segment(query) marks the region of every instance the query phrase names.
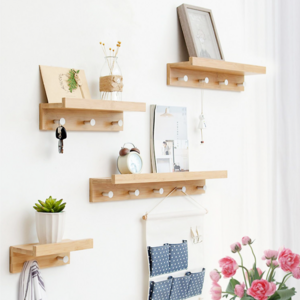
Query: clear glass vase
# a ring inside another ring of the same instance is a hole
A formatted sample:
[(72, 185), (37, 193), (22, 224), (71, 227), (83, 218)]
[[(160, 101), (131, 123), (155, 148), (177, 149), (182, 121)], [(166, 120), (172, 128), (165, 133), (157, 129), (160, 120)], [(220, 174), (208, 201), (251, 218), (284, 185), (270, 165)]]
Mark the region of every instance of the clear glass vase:
[(117, 61), (118, 57), (114, 56), (106, 56), (104, 64), (101, 70), (101, 73), (99, 81), (100, 99), (103, 100), (110, 100), (121, 101), (122, 99), (123, 83), (123, 79), (122, 75), (121, 70)]

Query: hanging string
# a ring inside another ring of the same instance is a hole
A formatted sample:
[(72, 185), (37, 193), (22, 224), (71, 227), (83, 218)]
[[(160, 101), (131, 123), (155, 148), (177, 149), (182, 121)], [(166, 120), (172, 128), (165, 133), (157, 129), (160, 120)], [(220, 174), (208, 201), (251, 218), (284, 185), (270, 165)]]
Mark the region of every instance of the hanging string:
[(147, 218), (148, 214), (149, 214), (157, 207), (166, 199), (175, 191), (177, 190), (177, 187), (175, 187), (171, 192), (156, 205), (148, 212), (142, 217), (144, 218), (142, 219), (147, 220)]
[[(148, 212), (142, 217), (144, 219), (142, 220), (147, 220), (148, 215), (157, 207), (175, 191), (177, 190), (177, 187), (175, 187), (170, 193), (157, 204)], [(201, 209), (203, 209), (207, 212), (205, 213), (208, 214), (208, 210), (203, 206), (200, 204), (189, 195), (185, 192), (182, 191), (192, 203), (196, 206)]]
[(203, 206), (200, 204), (189, 195), (185, 192), (181, 191), (189, 198), (189, 200), (195, 204), (198, 208), (201, 208), (205, 210), (206, 212), (206, 214), (208, 214), (208, 210)]

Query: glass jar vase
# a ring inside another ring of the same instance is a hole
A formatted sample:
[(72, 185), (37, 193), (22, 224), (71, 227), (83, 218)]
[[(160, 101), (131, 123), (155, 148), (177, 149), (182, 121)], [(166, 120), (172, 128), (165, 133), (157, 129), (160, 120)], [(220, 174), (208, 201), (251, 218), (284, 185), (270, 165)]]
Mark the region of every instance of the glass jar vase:
[(122, 99), (123, 83), (123, 79), (122, 75), (121, 70), (117, 61), (118, 57), (114, 56), (106, 56), (104, 64), (101, 70), (101, 74), (99, 80), (100, 100), (110, 100), (121, 101)]

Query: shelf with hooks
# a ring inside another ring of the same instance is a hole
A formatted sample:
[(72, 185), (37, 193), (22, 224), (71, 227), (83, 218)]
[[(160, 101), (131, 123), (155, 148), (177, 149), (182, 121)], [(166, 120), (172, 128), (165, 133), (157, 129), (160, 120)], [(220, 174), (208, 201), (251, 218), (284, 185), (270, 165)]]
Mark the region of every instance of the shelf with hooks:
[(112, 101), (104, 100), (77, 99), (69, 98), (63, 98), (61, 103), (41, 103), (39, 107), (39, 126), (40, 130), (55, 130), (58, 123), (65, 124), (66, 131), (123, 131), (123, 112), (127, 111), (136, 112), (146, 112), (146, 104), (139, 102)]
[(18, 273), (22, 271), (23, 266), (24, 262), (31, 260), (36, 260), (38, 263), (40, 268), (46, 268), (64, 265), (70, 263), (70, 252), (75, 251), (89, 249), (93, 249), (93, 239), (84, 239), (82, 240), (64, 240), (60, 243), (48, 244), (28, 244), (10, 247), (10, 273)]
[(266, 74), (266, 67), (253, 65), (243, 64), (205, 58), (195, 57), (190, 57), (188, 62), (171, 63), (167, 64), (167, 85), (173, 86), (198, 88), (205, 89), (211, 89), (229, 91), (244, 91), (245, 81), (245, 75), (251, 75)]
[(206, 186), (206, 179), (227, 178), (227, 171), (203, 171), (201, 172), (184, 172), (162, 173), (136, 174), (120, 174), (114, 175), (110, 178), (90, 178), (89, 186), (90, 188), (90, 202), (99, 202), (118, 201), (139, 199), (164, 197), (176, 187), (176, 191), (173, 192), (172, 196), (182, 196), (182, 191), (186, 192), (190, 195), (205, 194)]

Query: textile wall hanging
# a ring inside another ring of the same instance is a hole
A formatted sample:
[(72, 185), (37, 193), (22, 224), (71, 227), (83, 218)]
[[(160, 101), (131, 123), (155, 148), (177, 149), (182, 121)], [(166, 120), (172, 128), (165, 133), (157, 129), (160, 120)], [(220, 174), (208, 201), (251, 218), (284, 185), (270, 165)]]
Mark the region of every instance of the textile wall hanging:
[[(205, 272), (204, 264), (203, 231), (204, 216), (208, 211), (202, 207), (193, 199), (185, 193), (180, 200), (185, 207), (192, 202), (194, 210), (188, 210), (184, 209), (179, 211), (158, 213), (151, 212), (173, 193), (172, 192), (164, 199), (147, 214), (146, 223), (146, 235), (148, 270), (148, 283), (147, 300), (178, 300), (187, 299), (196, 300), (200, 299), (204, 282)], [(189, 204), (184, 198), (189, 199)]]

